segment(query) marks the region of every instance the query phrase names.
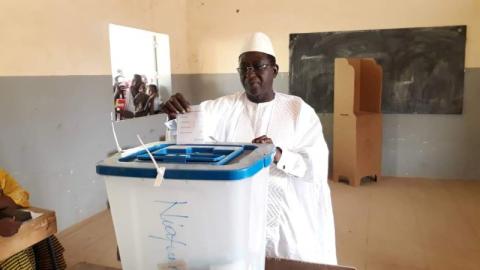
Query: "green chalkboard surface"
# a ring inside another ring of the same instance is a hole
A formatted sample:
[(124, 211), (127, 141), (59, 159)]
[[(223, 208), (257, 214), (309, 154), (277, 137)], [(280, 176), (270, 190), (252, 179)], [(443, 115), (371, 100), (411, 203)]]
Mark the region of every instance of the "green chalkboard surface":
[(290, 93), (301, 97), (319, 112), (333, 112), (333, 75), (335, 58), (374, 58), (383, 68), (382, 113), (458, 114), (462, 114), (463, 104), (464, 64), (465, 58), (466, 26), (448, 26), (444, 27), (409, 28), (395, 29), (290, 34), (290, 76), (289, 81)]

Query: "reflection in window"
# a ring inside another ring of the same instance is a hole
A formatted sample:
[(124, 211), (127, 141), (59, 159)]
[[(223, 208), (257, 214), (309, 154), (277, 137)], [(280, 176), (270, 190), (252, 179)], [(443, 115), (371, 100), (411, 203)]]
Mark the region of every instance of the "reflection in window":
[(160, 113), (162, 100), (166, 100), (171, 92), (171, 82), (170, 59), (169, 39), (168, 35), (162, 34), (121, 26), (111, 24), (109, 29), (110, 31), (110, 45), (112, 70), (113, 96), (116, 120), (127, 119)]

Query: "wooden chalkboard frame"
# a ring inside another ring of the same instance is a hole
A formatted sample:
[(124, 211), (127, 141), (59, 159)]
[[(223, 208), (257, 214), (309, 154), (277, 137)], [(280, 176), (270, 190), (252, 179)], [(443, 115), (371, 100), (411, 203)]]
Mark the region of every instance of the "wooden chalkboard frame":
[(463, 110), (463, 99), (466, 32), (468, 28), (464, 25), (452, 26), (351, 31), (311, 33), (295, 33), (290, 35), (290, 66), (289, 81), (290, 93), (301, 97), (320, 113), (333, 113), (333, 75), (335, 58), (374, 58), (384, 69), (382, 104), (382, 113), (461, 114)]

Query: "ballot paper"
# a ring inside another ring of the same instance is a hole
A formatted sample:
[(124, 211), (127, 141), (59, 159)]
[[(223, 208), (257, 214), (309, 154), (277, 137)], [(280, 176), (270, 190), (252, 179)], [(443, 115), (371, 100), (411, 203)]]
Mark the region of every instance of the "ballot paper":
[(206, 130), (205, 131), (206, 121), (204, 114), (200, 109), (199, 104), (194, 106), (190, 106), (190, 112), (182, 114), (177, 114), (177, 135), (176, 140), (177, 144), (182, 144), (203, 143), (205, 142)]

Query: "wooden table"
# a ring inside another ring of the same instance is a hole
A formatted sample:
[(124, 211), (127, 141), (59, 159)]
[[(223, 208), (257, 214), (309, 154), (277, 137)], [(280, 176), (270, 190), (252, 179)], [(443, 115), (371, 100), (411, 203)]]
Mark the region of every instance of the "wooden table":
[(266, 258), (266, 262), (265, 269), (268, 270), (288, 270), (292, 269), (299, 270), (355, 270), (355, 268), (343, 266), (335, 265), (317, 264), (286, 259)]
[[(4, 237), (0, 236), (0, 261), (4, 261), (11, 256), (51, 236), (57, 232), (56, 216), (54, 211), (31, 207), (27, 209), (33, 212), (42, 214), (41, 216), (25, 222), (21, 226), (18, 233), (10, 237)], [(54, 257), (53, 249), (49, 240), (48, 246), (50, 255)], [(51, 261), (55, 264), (55, 258)]]

